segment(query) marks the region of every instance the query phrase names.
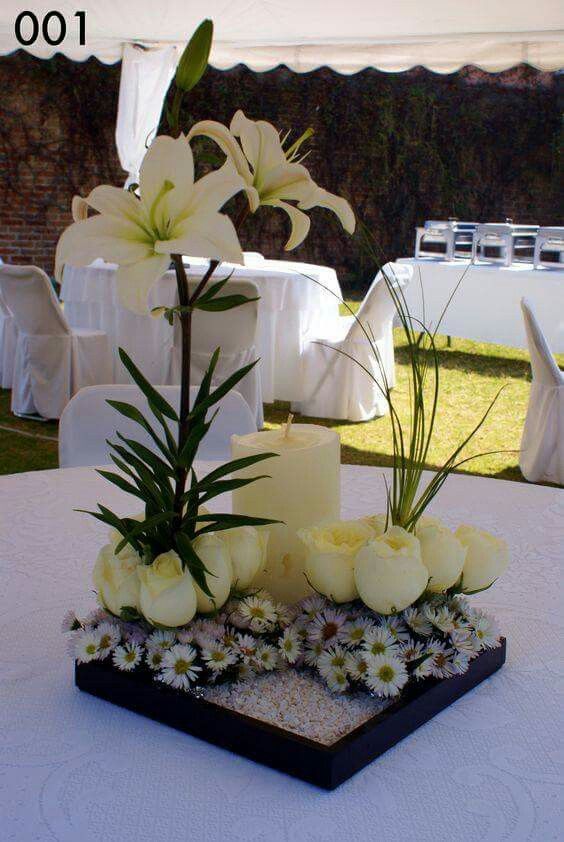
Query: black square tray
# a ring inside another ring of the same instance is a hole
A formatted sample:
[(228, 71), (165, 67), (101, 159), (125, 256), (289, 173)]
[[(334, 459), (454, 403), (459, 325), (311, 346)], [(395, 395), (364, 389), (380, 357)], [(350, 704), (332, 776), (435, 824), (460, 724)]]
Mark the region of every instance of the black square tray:
[(129, 673), (116, 670), (109, 661), (75, 664), (75, 684), (82, 690), (130, 710), (326, 789), (334, 789), (397, 743), (498, 670), (506, 659), (506, 640), (502, 639), (500, 648), (485, 651), (472, 661), (466, 673), (449, 679), (428, 679), (409, 688), (398, 701), (331, 745), (326, 746), (271, 725), (227, 709), (190, 694), (182, 693), (154, 681), (151, 675), (143, 671)]

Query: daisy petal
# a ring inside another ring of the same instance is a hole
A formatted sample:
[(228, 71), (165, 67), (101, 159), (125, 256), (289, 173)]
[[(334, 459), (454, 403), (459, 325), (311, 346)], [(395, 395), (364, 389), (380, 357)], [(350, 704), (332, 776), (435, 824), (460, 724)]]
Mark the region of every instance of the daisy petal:
[(116, 275), (118, 293), (121, 303), (127, 308), (140, 315), (146, 315), (148, 311), (147, 299), (149, 291), (155, 282), (164, 274), (170, 263), (170, 254), (163, 255), (159, 254), (144, 259), (131, 265), (123, 265), (118, 268)]

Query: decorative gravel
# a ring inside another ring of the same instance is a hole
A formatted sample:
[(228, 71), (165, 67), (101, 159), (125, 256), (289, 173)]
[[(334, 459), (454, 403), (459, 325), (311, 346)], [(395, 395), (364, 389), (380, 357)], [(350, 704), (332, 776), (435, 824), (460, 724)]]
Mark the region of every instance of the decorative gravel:
[(336, 694), (332, 692), (316, 677), (308, 673), (286, 670), (266, 674), (255, 678), (251, 682), (232, 685), (227, 684), (205, 689), (203, 695), (207, 700), (224, 707), (279, 727), (327, 746), (332, 744), (386, 708), (390, 702), (361, 693)]

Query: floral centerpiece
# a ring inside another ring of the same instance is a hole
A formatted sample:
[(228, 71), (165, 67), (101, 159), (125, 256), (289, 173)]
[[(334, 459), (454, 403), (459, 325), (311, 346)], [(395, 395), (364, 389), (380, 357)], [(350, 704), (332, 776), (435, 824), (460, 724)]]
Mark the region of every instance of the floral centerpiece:
[[(153, 449), (118, 433), (111, 447), (116, 470), (99, 470), (108, 481), (139, 500), (142, 512), (122, 518), (102, 504), (91, 514), (109, 528), (107, 543), (100, 550), (92, 573), (100, 607), (84, 618), (69, 613), (63, 625), (70, 635), (72, 655), (81, 671), (102, 663), (117, 675), (135, 674), (150, 684), (191, 692), (224, 684), (239, 684), (276, 671), (300, 670), (323, 682), (329, 693), (361, 692), (384, 699), (400, 697), (408, 686), (463, 676), (485, 651), (501, 645), (493, 620), (470, 605), (466, 596), (490, 586), (508, 565), (507, 546), (498, 538), (466, 525), (454, 531), (423, 513), (457, 463), (462, 444), (423, 491), (419, 490), (437, 409), (439, 377), (434, 335), (412, 320), (393, 278), (385, 278), (407, 338), (411, 363), (412, 413), (408, 430), (402, 427), (369, 326), (361, 326), (381, 367), (378, 383), (389, 403), (395, 453), (393, 477), (387, 496), (387, 511), (360, 520), (312, 524), (298, 533), (306, 551), (305, 574), (314, 594), (294, 605), (282, 604), (252, 582), (265, 565), (269, 526), (278, 520), (210, 510), (206, 505), (219, 495), (262, 480), (264, 475), (248, 475), (248, 468), (277, 457), (271, 451), (226, 462), (200, 478), (194, 468), (199, 446), (212, 424), (218, 403), (257, 363), (249, 364), (218, 383), (215, 374), (221, 350), (216, 349), (190, 406), (192, 316), (195, 311), (221, 312), (248, 304), (250, 298), (223, 291), (226, 281), (213, 279), (220, 262), (244, 263), (237, 230), (265, 205), (286, 211), (291, 226), (286, 250), (301, 244), (309, 232), (308, 210), (319, 207), (331, 210), (351, 235), (356, 225), (350, 204), (317, 185), (304, 165), (303, 145), (313, 133), (309, 129), (293, 142), (265, 121), (253, 121), (237, 110), (229, 127), (208, 119), (183, 132), (180, 126), (181, 101), (205, 70), (212, 37), (211, 22), (204, 22), (189, 43), (177, 70), (173, 102), (164, 119), (169, 131), (153, 140), (141, 165), (139, 183), (125, 190), (103, 184), (73, 203), (74, 222), (60, 237), (56, 259), (58, 275), (66, 263), (80, 266), (100, 257), (118, 263), (117, 282), (121, 302), (136, 313), (149, 315), (148, 296), (153, 284), (172, 264), (177, 277), (178, 305), (154, 308), (151, 315), (182, 326), (182, 373), (179, 412), (153, 387), (122, 348), (121, 361), (148, 400), (150, 418), (128, 403), (110, 401), (116, 412), (136, 422), (153, 440)], [(226, 157), (222, 166), (196, 179), (192, 141), (201, 137), (212, 139)], [(189, 288), (183, 254), (207, 258), (210, 264), (193, 290)], [(434, 376), (430, 418), (425, 411), (429, 376)]]

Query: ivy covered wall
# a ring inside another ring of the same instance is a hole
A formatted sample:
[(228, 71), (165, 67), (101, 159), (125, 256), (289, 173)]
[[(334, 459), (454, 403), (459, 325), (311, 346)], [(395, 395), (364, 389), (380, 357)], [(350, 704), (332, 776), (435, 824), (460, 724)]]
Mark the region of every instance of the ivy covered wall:
[[(386, 74), (371, 70), (343, 77), (326, 68), (299, 76), (282, 67), (260, 75), (240, 66), (224, 73), (210, 69), (188, 102), (190, 120), (212, 118), (227, 122), (238, 107), (251, 117), (268, 119), (279, 127), (300, 133), (310, 125), (316, 129), (308, 164), (316, 180), (326, 188), (349, 197), (358, 214), (377, 236), (383, 258), (392, 258), (413, 252), (414, 226), (429, 218), (457, 217), (469, 220), (499, 221), (510, 215), (516, 222), (562, 223), (560, 158), (561, 124), (560, 80), (556, 74), (544, 74), (524, 66), (493, 76), (472, 68), (444, 77), (419, 68), (402, 74)], [(59, 56), (47, 63), (20, 53), (0, 59), (0, 257), (19, 262), (37, 262), (50, 272), (55, 241), (69, 218), (68, 210), (73, 192), (85, 192), (101, 180), (121, 184), (124, 178), (115, 153), (114, 132), (120, 66), (105, 66), (94, 60), (79, 65)], [(343, 279), (365, 282), (369, 271), (359, 244), (343, 235), (329, 211), (313, 213), (310, 238), (294, 254), (297, 259), (334, 265)], [(287, 226), (285, 214), (265, 208), (241, 236), (246, 247), (276, 258)]]

